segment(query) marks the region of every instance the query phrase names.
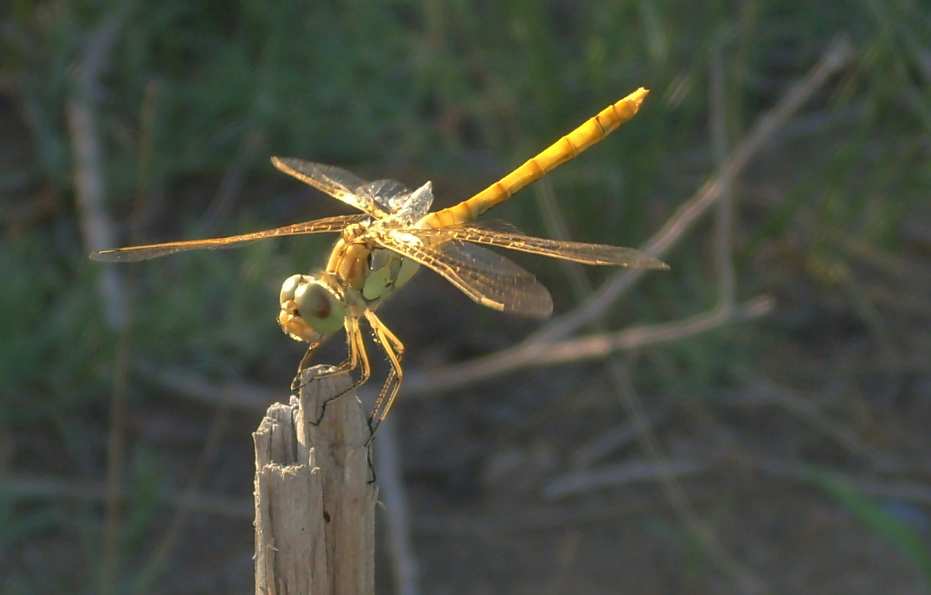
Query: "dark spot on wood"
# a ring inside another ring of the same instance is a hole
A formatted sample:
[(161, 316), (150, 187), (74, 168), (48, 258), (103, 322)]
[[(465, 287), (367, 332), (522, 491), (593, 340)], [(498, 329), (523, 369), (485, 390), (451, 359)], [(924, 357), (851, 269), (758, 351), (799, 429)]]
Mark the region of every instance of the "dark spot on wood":
[(331, 520), (331, 518), (328, 512), (324, 510), (323, 513), (323, 517), (326, 523), (329, 523)]

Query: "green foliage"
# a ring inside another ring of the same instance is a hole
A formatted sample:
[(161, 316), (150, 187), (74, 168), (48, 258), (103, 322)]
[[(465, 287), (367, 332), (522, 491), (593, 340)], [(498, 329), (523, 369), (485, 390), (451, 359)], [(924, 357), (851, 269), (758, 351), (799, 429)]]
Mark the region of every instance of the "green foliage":
[[(0, 276), (5, 279), (4, 290), (0, 292), (0, 325), (4, 330), (4, 340), (0, 342), (0, 374), (4, 379), (4, 388), (0, 393), (7, 406), (0, 408), (0, 420), (13, 424), (44, 417), (53, 412), (67, 411), (92, 397), (97, 379), (94, 354), (104, 337), (98, 317), (98, 304), (95, 295), (84, 288), (90, 287), (90, 277), (83, 262), (79, 264), (83, 271), (74, 267), (77, 263), (49, 258), (50, 237), (36, 235), (0, 243)], [(43, 395), (42, 399), (30, 399), (26, 407), (25, 395)]]

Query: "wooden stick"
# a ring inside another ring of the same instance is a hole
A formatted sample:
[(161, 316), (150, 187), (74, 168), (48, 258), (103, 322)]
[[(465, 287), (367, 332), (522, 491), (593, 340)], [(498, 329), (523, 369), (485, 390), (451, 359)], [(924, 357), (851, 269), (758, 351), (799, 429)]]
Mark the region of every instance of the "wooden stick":
[(299, 398), (292, 396), (289, 404), (276, 403), (270, 406), (257, 431), (253, 434), (256, 459), (255, 492), (255, 578), (257, 595), (374, 594), (374, 513), (376, 490), (371, 478), (367, 441), (369, 434), (364, 409), (353, 391), (327, 403), (325, 415), (317, 426), (322, 404), (347, 390), (351, 382), (348, 374), (320, 375), (331, 368), (317, 365), (305, 371), (302, 378), (304, 385)]

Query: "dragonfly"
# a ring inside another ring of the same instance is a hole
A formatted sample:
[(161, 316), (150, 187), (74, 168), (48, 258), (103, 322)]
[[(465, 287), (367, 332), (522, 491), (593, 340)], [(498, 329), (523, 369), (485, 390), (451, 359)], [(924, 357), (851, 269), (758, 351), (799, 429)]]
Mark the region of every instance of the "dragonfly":
[(448, 208), (431, 212), (433, 196), (430, 180), (412, 191), (394, 179), (367, 181), (339, 167), (290, 158), (271, 157), (273, 167), (358, 210), (358, 214), (333, 216), (240, 235), (123, 247), (92, 252), (91, 260), (122, 263), (146, 260), (186, 251), (233, 248), (264, 239), (323, 233), (339, 234), (323, 270), (312, 274), (293, 274), (283, 282), (279, 297), (278, 325), (288, 337), (308, 345), (291, 388), (296, 390), (316, 351), (327, 338), (344, 330), (348, 349), (345, 360), (325, 373), (350, 373), (354, 380), (340, 396), (370, 380), (372, 369), (362, 330), (363, 319), (391, 365), (368, 417), (372, 435), (394, 406), (404, 377), (404, 344), (375, 313), (382, 303), (408, 283), (421, 266), (436, 272), (478, 304), (506, 313), (541, 318), (551, 315), (554, 303), (548, 290), (529, 272), (487, 246), (587, 264), (666, 270), (666, 263), (633, 248), (531, 237), (504, 223), (476, 221), (479, 216), (606, 137), (636, 114), (649, 91), (642, 87), (615, 102), (482, 191)]

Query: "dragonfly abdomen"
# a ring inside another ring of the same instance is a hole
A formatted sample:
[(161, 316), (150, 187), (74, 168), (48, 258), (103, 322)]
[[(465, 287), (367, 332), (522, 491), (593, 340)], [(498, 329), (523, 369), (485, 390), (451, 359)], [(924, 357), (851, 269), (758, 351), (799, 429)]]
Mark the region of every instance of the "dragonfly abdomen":
[(647, 89), (641, 87), (632, 93), (607, 107), (530, 159), (503, 178), (471, 197), (453, 206), (430, 214), (421, 223), (427, 227), (444, 227), (472, 221), (491, 208), (499, 204), (524, 187), (542, 177), (563, 163), (572, 159), (602, 139), (635, 115), (648, 93)]

